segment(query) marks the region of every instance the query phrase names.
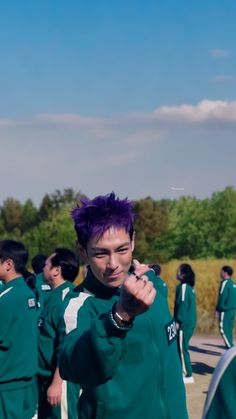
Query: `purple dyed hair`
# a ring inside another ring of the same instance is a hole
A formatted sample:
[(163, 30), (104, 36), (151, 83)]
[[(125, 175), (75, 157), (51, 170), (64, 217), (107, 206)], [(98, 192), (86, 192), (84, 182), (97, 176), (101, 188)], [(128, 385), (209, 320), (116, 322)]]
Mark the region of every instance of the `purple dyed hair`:
[(109, 194), (104, 196), (98, 196), (91, 200), (87, 198), (81, 198), (80, 203), (72, 211), (72, 216), (79, 243), (85, 248), (86, 248), (88, 240), (92, 237), (96, 237), (100, 238), (110, 227), (120, 228), (124, 229), (129, 235), (132, 240), (134, 231), (133, 226), (134, 217), (133, 208), (133, 204), (127, 198), (122, 200), (117, 197), (114, 192)]

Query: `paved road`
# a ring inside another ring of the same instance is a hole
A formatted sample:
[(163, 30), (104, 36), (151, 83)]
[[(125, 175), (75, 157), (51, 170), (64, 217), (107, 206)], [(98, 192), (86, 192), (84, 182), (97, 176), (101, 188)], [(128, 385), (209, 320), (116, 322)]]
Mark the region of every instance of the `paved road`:
[(190, 419), (201, 419), (204, 404), (208, 388), (212, 374), (217, 363), (225, 349), (220, 338), (212, 336), (198, 336), (192, 338), (190, 344), (190, 353), (192, 364), (195, 383), (186, 385), (188, 410)]

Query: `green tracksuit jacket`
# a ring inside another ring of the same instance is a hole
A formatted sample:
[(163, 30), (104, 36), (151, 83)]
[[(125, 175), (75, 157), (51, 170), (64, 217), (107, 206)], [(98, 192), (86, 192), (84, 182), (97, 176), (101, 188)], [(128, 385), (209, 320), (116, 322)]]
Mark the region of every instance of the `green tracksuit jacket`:
[(52, 378), (53, 375), (57, 366), (59, 336), (58, 333), (58, 325), (63, 301), (70, 290), (74, 288), (74, 286), (71, 282), (67, 281), (58, 287), (50, 291), (50, 297), (47, 298), (45, 305), (38, 322), (39, 330), (38, 342), (39, 358), (39, 366), (38, 375), (41, 377), (45, 377)]
[(203, 419), (235, 419), (236, 413), (236, 348), (235, 346), (223, 354), (214, 372), (209, 388), (203, 414)]
[(39, 273), (41, 274), (36, 274), (36, 281), (35, 285), (38, 292), (38, 306), (39, 306), (38, 310), (38, 314), (41, 315), (41, 313), (44, 307), (46, 300), (50, 297), (50, 293), (51, 289), (50, 285), (45, 282), (44, 280), (43, 273)]
[(232, 279), (225, 279), (221, 281), (221, 285), (219, 291), (218, 299), (216, 307), (216, 310), (220, 312), (225, 311), (231, 311), (235, 314), (236, 306), (236, 285)]
[(187, 377), (192, 376), (192, 369), (190, 356), (189, 351), (189, 342), (194, 331), (196, 324), (196, 305), (195, 292), (193, 288), (188, 284), (184, 283), (180, 283), (176, 288), (176, 293), (174, 311), (174, 315), (175, 321), (179, 324), (178, 339), (178, 343), (179, 355), (181, 360), (183, 375)]
[(194, 329), (196, 325), (196, 300), (194, 288), (193, 288), (188, 284), (184, 283), (180, 283), (176, 288), (175, 302), (174, 309), (174, 316), (175, 320), (180, 326), (180, 330), (190, 329)]
[[(186, 407), (185, 393), (177, 347), (175, 324), (169, 312), (166, 300), (158, 294), (151, 308), (145, 313), (135, 318), (133, 326), (129, 331), (118, 330), (112, 323), (110, 316), (110, 311), (113, 305), (119, 298), (119, 289), (109, 288), (97, 280), (90, 271), (80, 289), (80, 295), (69, 301), (77, 306), (77, 327), (65, 337), (60, 359), (60, 373), (63, 378), (79, 383), (83, 390), (80, 400), (80, 419), (136, 419), (140, 418), (155, 419), (184, 419), (188, 417)], [(155, 283), (154, 274), (150, 273), (150, 278)], [(80, 300), (75, 303), (76, 298)]]
[(233, 347), (233, 334), (234, 322), (236, 310), (236, 285), (233, 280), (229, 278), (230, 279), (225, 279), (221, 281), (216, 309), (219, 313), (219, 326), (220, 332), (225, 343), (227, 348)]
[[(156, 274), (155, 275), (155, 286), (156, 290), (167, 299), (168, 297), (168, 290), (167, 285), (163, 279), (159, 276), (156, 276)], [(152, 268), (151, 267), (150, 271), (156, 273)], [(154, 278), (153, 279), (154, 281)]]
[(25, 387), (30, 384), (37, 371), (37, 314), (35, 297), (33, 293), (26, 284), (22, 277), (18, 277), (4, 285), (4, 289), (0, 295), (0, 386), (0, 391), (19, 389)]
[(166, 284), (164, 280), (159, 276), (157, 277), (156, 278), (156, 286), (157, 292), (160, 292), (162, 296), (163, 295), (167, 300), (168, 296), (168, 289)]

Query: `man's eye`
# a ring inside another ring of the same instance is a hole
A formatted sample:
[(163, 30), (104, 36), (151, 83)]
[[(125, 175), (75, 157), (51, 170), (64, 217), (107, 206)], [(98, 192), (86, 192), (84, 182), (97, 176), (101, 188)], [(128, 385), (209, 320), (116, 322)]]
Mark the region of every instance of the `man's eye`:
[(104, 253), (99, 253), (94, 255), (96, 256), (94, 257), (98, 258), (102, 258), (106, 256), (106, 254)]
[(121, 248), (123, 249), (119, 249), (119, 253), (124, 253), (128, 251), (128, 248)]

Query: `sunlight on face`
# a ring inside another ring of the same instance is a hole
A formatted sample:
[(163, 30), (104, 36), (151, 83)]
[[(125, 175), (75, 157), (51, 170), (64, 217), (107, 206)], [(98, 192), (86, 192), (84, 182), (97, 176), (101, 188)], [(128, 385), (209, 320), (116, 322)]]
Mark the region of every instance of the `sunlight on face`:
[(99, 239), (93, 237), (88, 241), (86, 255), (87, 253), (87, 260), (93, 273), (100, 282), (109, 287), (118, 287), (122, 284), (126, 277), (132, 261), (132, 254), (134, 247), (134, 240), (131, 240), (129, 234), (123, 229), (116, 229), (112, 227), (104, 233), (104, 235)]

